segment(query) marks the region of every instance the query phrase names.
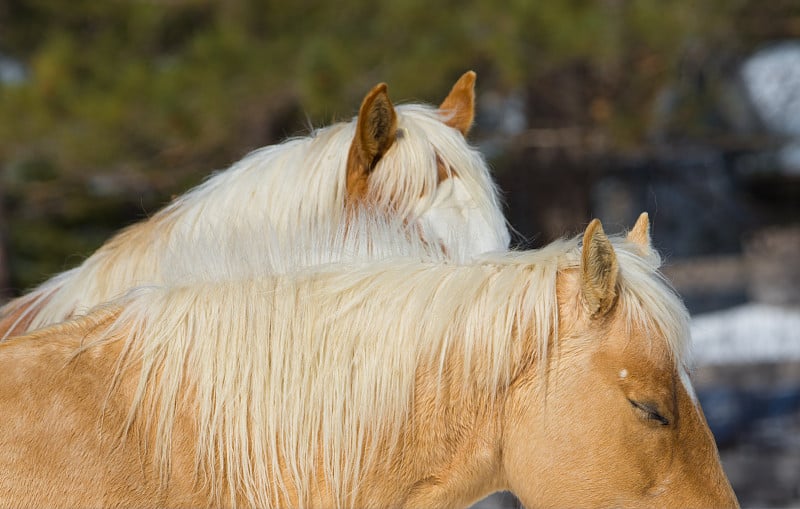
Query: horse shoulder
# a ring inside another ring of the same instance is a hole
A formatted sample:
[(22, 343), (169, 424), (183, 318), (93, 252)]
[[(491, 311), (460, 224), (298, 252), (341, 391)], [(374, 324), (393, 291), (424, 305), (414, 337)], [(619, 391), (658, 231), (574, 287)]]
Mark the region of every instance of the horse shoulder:
[(113, 372), (116, 345), (109, 344), (74, 355), (83, 340), (91, 338), (91, 331), (71, 323), (51, 327), (0, 344), (0, 411), (3, 417), (0, 435), (0, 507), (81, 507), (106, 505), (110, 502), (106, 490), (109, 480), (123, 472), (132, 480), (141, 477), (134, 462), (110, 462), (113, 449), (109, 446), (121, 424), (125, 409), (109, 395), (108, 382)]

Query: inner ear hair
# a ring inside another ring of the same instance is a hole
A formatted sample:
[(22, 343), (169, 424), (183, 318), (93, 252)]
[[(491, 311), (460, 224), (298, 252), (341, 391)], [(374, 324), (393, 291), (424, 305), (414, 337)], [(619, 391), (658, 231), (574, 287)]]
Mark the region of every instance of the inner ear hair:
[(386, 83), (381, 83), (376, 86), (367, 94), (362, 102), (356, 122), (356, 130), (348, 156), (346, 175), (346, 200), (351, 201), (363, 199), (367, 192), (369, 176), (380, 160), (396, 140), (397, 126), (397, 114), (388, 96)]
[(603, 230), (600, 220), (594, 219), (589, 225), (584, 233), (581, 266), (581, 284), (584, 301), (592, 318), (602, 317), (610, 311), (616, 301), (617, 295), (616, 285), (619, 268), (617, 258), (612, 245)]
[[(364, 126), (360, 131), (362, 146), (370, 172), (396, 139), (397, 125), (396, 113), (387, 95), (383, 93), (376, 96), (369, 109), (365, 113)], [(363, 120), (359, 117), (359, 123)]]

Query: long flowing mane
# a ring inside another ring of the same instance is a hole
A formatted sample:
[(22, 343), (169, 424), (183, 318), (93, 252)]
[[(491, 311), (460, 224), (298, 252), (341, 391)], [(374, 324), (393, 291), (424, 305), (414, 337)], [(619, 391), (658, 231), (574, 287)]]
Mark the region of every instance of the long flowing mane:
[[(301, 507), (311, 497), (315, 478), (324, 475), (340, 507), (348, 505), (365, 470), (378, 459), (369, 454), (379, 437), (398, 437), (412, 402), (415, 374), (421, 365), (443, 367), (455, 358), (462, 382), (494, 394), (506, 387), (522, 364), (551, 354), (558, 349), (558, 308), (556, 286), (558, 273), (580, 267), (581, 246), (577, 239), (556, 242), (540, 250), (487, 255), (474, 262), (456, 263), (423, 242), (411, 256), (391, 257), (368, 264), (351, 260), (313, 268), (299, 268), (289, 276), (266, 274), (256, 279), (232, 281), (194, 281), (182, 286), (140, 288), (112, 305), (122, 311), (104, 337), (125, 341), (116, 376), (136, 368), (140, 379), (127, 424), (144, 423), (146, 436), (157, 436), (154, 452), (167, 476), (176, 410), (185, 401), (194, 409), (198, 435), (196, 469), (207, 476), (220, 504), (275, 507), (287, 492), (297, 493)], [(659, 330), (679, 363), (687, 362), (687, 316), (684, 306), (659, 275), (657, 254), (644, 255), (622, 237), (611, 239), (621, 266), (618, 283), (621, 311), (629, 322)], [(327, 253), (351, 249), (346, 240)], [(527, 348), (521, 336), (534, 338), (533, 348)]]
[[(49, 280), (30, 293), (5, 305), (0, 311), (6, 332), (20, 328), (29, 330), (61, 320), (116, 297), (135, 286), (162, 283), (167, 276), (163, 267), (190, 267), (197, 261), (210, 278), (218, 266), (224, 272), (264, 236), (288, 237), (300, 230), (329, 229), (342, 222), (345, 213), (347, 149), (355, 132), (355, 120), (317, 130), (310, 136), (259, 149), (178, 199), (150, 219), (122, 231), (80, 265)], [(391, 214), (420, 229), (430, 243), (439, 243), (453, 258), (508, 247), (509, 238), (494, 184), (481, 154), (469, 147), (459, 132), (443, 125), (441, 111), (422, 105), (397, 106), (398, 141), (373, 169), (369, 181), (372, 211), (376, 214)], [(298, 250), (288, 242), (270, 242), (271, 257), (258, 257), (258, 266), (280, 270), (287, 257)], [(448, 204), (455, 199), (468, 208), (472, 216), (465, 226), (461, 212)], [(198, 245), (209, 246), (216, 240), (226, 240), (209, 251), (198, 249)], [(442, 170), (451, 178), (441, 180)], [(286, 246), (284, 253), (274, 246)]]

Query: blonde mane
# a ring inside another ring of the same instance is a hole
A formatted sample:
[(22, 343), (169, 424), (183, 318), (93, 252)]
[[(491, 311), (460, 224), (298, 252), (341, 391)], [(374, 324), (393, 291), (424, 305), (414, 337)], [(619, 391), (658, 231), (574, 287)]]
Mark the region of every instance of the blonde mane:
[[(231, 266), (241, 262), (241, 252), (255, 252), (265, 236), (283, 238), (283, 242), (268, 239), (269, 256), (245, 261), (241, 266), (280, 269), (297, 249), (289, 239), (299, 231), (328, 231), (344, 221), (348, 148), (355, 133), (355, 120), (316, 130), (312, 135), (257, 150), (179, 198), (150, 219), (123, 230), (79, 266), (51, 278), (30, 293), (0, 308), (0, 317), (11, 316), (16, 320), (8, 330), (26, 322), (29, 330), (79, 314), (100, 303), (116, 298), (134, 286), (162, 283), (171, 276), (164, 267), (182, 267), (182, 272), (192, 272), (195, 265), (202, 267), (203, 277), (221, 279)], [(369, 188), (373, 201), (367, 204), (375, 215), (392, 214), (426, 235), (426, 242), (440, 244), (454, 260), (487, 251), (506, 249), (509, 242), (508, 230), (500, 208), (497, 192), (482, 156), (468, 145), (459, 131), (443, 125), (440, 111), (423, 105), (397, 106), (398, 139), (370, 173)], [(439, 182), (440, 163), (450, 177)]]
[[(340, 507), (349, 506), (364, 472), (378, 459), (369, 454), (379, 437), (393, 443), (409, 414), (417, 369), (422, 365), (443, 368), (450, 361), (461, 367), (460, 380), (486, 394), (496, 394), (508, 385), (530, 353), (543, 359), (558, 336), (557, 275), (580, 266), (580, 244), (574, 239), (556, 242), (540, 250), (487, 255), (472, 263), (454, 263), (438, 250), (422, 244), (409, 256), (390, 257), (368, 264), (333, 254), (330, 265), (296, 270), (291, 276), (265, 275), (257, 279), (232, 281), (195, 281), (182, 286), (140, 288), (112, 305), (122, 310), (104, 337), (125, 339), (117, 375), (136, 367), (140, 378), (127, 424), (144, 423), (146, 436), (156, 436), (155, 456), (167, 477), (176, 409), (183, 403), (194, 409), (198, 436), (195, 467), (211, 485), (218, 504), (275, 507), (288, 492), (297, 494), (300, 506), (308, 505), (316, 478), (323, 474)], [(666, 340), (678, 363), (686, 362), (687, 320), (685, 308), (657, 272), (658, 255), (640, 256), (639, 247), (619, 238), (612, 238), (621, 269), (618, 284), (622, 314), (631, 322), (648, 327)], [(346, 235), (321, 251), (343, 253), (353, 248)], [(520, 337), (534, 337), (533, 349), (527, 349)]]

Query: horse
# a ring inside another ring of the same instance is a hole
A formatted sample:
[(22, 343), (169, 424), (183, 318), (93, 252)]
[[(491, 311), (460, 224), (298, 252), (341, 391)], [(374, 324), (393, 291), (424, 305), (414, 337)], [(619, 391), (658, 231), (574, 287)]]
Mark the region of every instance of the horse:
[(196, 281), (184, 286), (144, 286), (83, 316), (0, 343), (0, 507), (230, 507), (289, 508), (369, 507), (440, 508), (463, 507), (497, 490), (511, 490), (526, 507), (739, 507), (687, 373), (690, 360), (687, 310), (658, 270), (659, 257), (650, 245), (648, 217), (644, 213), (627, 235), (607, 236), (598, 220), (592, 220), (581, 237), (557, 241), (539, 250), (490, 253), (459, 264), (438, 250), (368, 262), (348, 261), (240, 281)]
[[(240, 261), (242, 250), (268, 235), (288, 238), (298, 230), (315, 231), (347, 222), (352, 209), (360, 208), (402, 219), (432, 243), (438, 243), (456, 258), (508, 248), (510, 238), (495, 186), (483, 157), (465, 141), (473, 121), (475, 73), (469, 70), (454, 85), (438, 109), (420, 104), (393, 106), (384, 83), (375, 86), (364, 98), (356, 118), (317, 130), (310, 135), (260, 149), (181, 196), (148, 219), (120, 231), (80, 265), (51, 278), (32, 291), (0, 307), (0, 339), (63, 320), (116, 297), (133, 287), (164, 282), (164, 266), (182, 266), (187, 273), (198, 263), (208, 271)], [(260, 264), (284, 265), (288, 255), (274, 250), (275, 260), (258, 259)], [(235, 244), (216, 243), (209, 254), (197, 248), (224, 237)], [(297, 252), (296, 246), (285, 240), (286, 250)], [(203, 256), (212, 256), (215, 263), (203, 263)]]

